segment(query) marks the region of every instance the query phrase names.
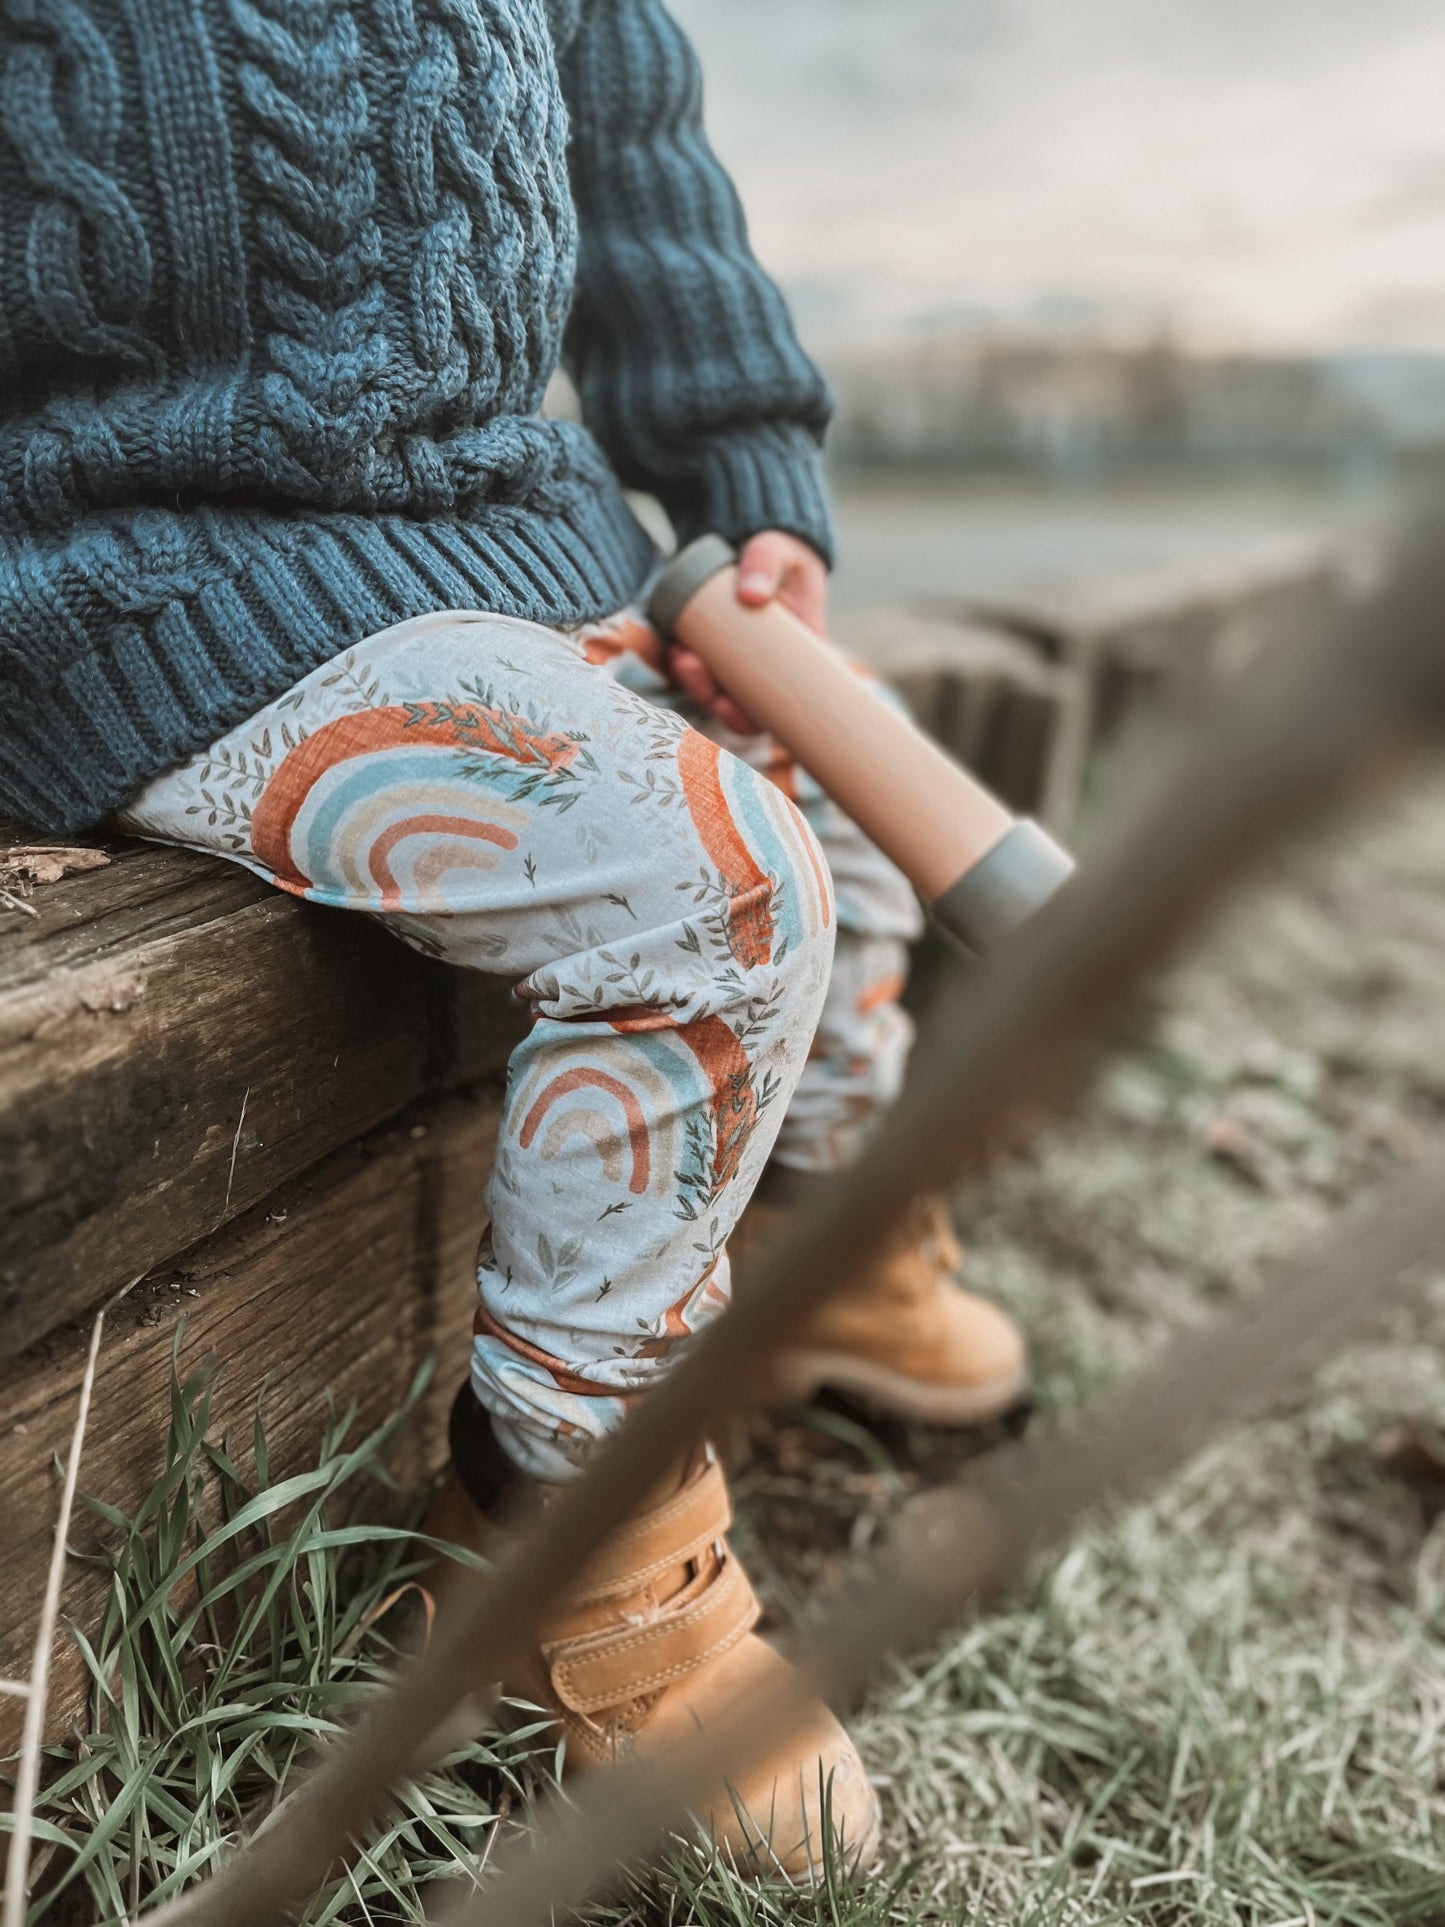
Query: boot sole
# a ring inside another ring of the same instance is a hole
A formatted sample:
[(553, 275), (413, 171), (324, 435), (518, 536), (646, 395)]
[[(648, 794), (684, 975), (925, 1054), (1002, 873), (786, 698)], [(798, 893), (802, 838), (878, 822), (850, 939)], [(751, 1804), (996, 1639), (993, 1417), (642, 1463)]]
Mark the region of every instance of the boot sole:
[[(410, 1772), (420, 1773), (450, 1752), (470, 1743), (490, 1728), (503, 1734), (527, 1724), (546, 1709), (524, 1704), (514, 1705), (504, 1697), (485, 1712), (464, 1701), (430, 1737), (411, 1764)], [(765, 1842), (756, 1847), (721, 1847), (740, 1877), (761, 1886), (774, 1885), (803, 1892), (815, 1889), (824, 1882), (824, 1862), (806, 1858), (797, 1866), (788, 1865), (789, 1858), (773, 1858)], [(871, 1806), (868, 1827), (861, 1842), (845, 1835), (839, 1846), (846, 1879), (859, 1888), (877, 1870), (882, 1858), (882, 1808), (875, 1789), (871, 1789)], [(268, 1827), (293, 1796), (288, 1795), (262, 1824)]]
[[(752, 1855), (733, 1859), (735, 1870), (740, 1877), (762, 1887), (770, 1886), (802, 1893), (818, 1890), (826, 1886), (826, 1859), (807, 1857), (796, 1868), (770, 1857), (764, 1848)], [(843, 1878), (855, 1889), (860, 1889), (882, 1864), (882, 1807), (874, 1789), (869, 1826), (861, 1844), (845, 1834), (837, 1847)]]
[(821, 1351), (792, 1351), (777, 1356), (770, 1371), (777, 1398), (805, 1404), (825, 1389), (841, 1393), (878, 1415), (943, 1427), (979, 1425), (1001, 1417), (1020, 1404), (1029, 1386), (1027, 1369), (968, 1387), (929, 1384), (850, 1354)]

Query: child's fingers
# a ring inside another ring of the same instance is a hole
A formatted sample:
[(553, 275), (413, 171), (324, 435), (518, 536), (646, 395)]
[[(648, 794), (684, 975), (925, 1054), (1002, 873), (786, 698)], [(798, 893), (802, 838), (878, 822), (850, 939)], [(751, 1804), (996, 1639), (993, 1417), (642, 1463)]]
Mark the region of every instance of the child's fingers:
[(777, 598), (812, 629), (820, 632), (824, 629), (827, 575), (823, 561), (806, 543), (784, 532), (772, 531), (753, 536), (744, 546), (739, 558), (737, 594), (745, 606), (758, 607)]
[(704, 661), (692, 650), (681, 645), (674, 645), (669, 652), (668, 667), (673, 680), (688, 698), (698, 705), (710, 708), (722, 693), (719, 685)]
[(808, 551), (805, 562), (787, 573), (778, 599), (815, 632), (821, 633), (825, 630), (826, 572), (821, 560)]
[(760, 733), (759, 726), (743, 707), (724, 691), (702, 658), (693, 651), (681, 645), (674, 645), (669, 654), (669, 669), (675, 683), (691, 701), (715, 716), (729, 728), (740, 734), (751, 735)]
[(780, 593), (793, 559), (791, 552), (796, 545), (794, 539), (776, 531), (753, 536), (744, 546), (739, 556), (737, 588), (739, 599), (749, 606), (758, 606), (772, 600)]
[(735, 699), (723, 692), (712, 706), (712, 712), (734, 733), (744, 736), (755, 736), (763, 733), (761, 725)]

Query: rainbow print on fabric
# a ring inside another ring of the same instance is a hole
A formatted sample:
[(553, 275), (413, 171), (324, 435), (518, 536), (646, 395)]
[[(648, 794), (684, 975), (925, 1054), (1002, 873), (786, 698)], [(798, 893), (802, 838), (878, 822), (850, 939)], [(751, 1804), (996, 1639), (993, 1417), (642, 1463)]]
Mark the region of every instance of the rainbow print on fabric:
[[(658, 637), (631, 615), (574, 636), (495, 616), (457, 614), (404, 624), (345, 654), (136, 800), (128, 819), (139, 833), (230, 855), (297, 897), (370, 915), (431, 956), (505, 976), (533, 1017), (511, 1060), (480, 1251), (471, 1379), (511, 1452), (539, 1477), (564, 1477), (687, 1340), (728, 1304), (728, 1236), (775, 1143), (796, 1163), (824, 1169), (853, 1143), (900, 1078), (908, 1026), (895, 1001), (915, 907), (906, 886), (764, 738), (743, 742), (689, 726), (666, 691)], [(848, 881), (835, 909), (831, 869)]]

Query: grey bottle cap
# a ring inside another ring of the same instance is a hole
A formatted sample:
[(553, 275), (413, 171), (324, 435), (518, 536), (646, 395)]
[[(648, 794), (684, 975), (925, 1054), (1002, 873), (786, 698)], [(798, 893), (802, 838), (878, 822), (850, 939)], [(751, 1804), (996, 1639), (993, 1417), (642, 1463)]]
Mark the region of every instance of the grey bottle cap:
[(712, 533), (697, 538), (674, 556), (655, 583), (647, 603), (647, 618), (664, 637), (672, 638), (675, 622), (690, 599), (712, 576), (737, 561), (736, 550), (723, 538)]
[(1066, 851), (1033, 820), (1020, 818), (1002, 839), (932, 906), (934, 916), (973, 953), (984, 954), (997, 947), (1049, 900), (1073, 873), (1076, 864)]

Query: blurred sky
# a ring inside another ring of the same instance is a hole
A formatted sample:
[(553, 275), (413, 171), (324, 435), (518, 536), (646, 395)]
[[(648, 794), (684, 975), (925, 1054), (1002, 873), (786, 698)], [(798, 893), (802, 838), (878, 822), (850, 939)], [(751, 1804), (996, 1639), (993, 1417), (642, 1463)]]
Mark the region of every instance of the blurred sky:
[(743, 190), (758, 250), (790, 290), (809, 338), (821, 345), (973, 319), (1067, 331), (1098, 326), (1135, 335), (1167, 325), (1200, 346), (1445, 349), (1445, 0), (671, 0), (704, 56), (713, 137)]

